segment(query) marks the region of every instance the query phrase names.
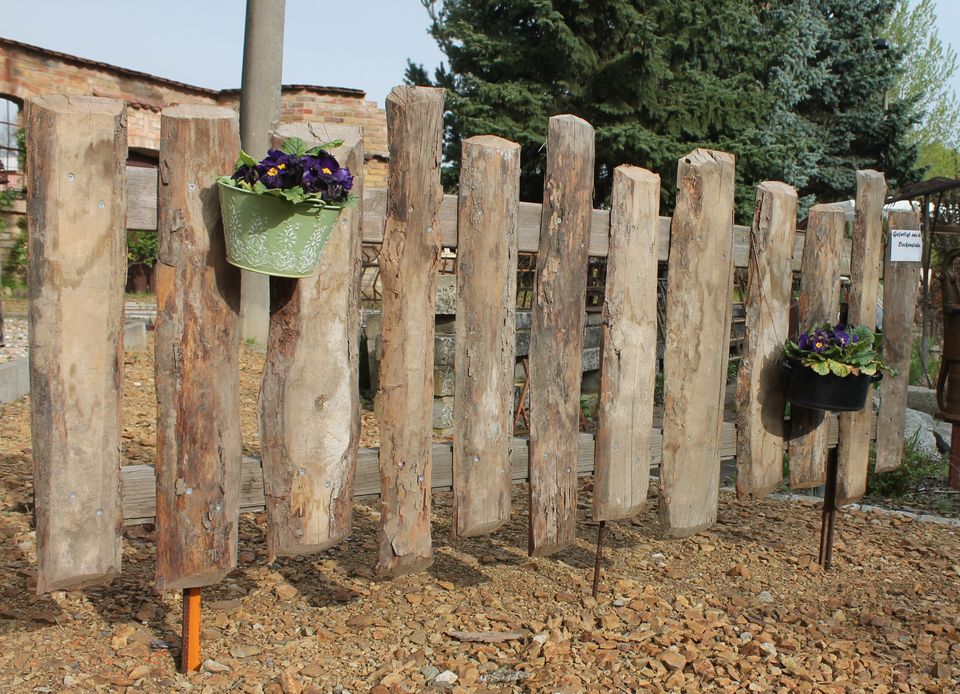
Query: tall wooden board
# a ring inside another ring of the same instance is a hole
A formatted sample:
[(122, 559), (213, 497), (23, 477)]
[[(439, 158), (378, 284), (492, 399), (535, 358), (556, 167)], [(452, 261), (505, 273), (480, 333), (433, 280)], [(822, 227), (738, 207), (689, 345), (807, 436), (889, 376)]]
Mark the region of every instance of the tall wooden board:
[(576, 462), (579, 431), (580, 391), (587, 268), (594, 171), (594, 129), (588, 122), (571, 115), (550, 117), (547, 144), (547, 163), (530, 342), (530, 417), (529, 554), (539, 556), (555, 553), (575, 541), (576, 498)]
[(352, 532), (352, 501), (360, 432), (358, 365), (360, 322), (359, 289), (363, 178), (363, 147), (360, 128), (314, 123), (298, 123), (281, 126), (273, 139), (277, 148), (287, 137), (298, 137), (311, 146), (341, 139), (345, 144), (331, 153), (355, 175), (351, 193), (358, 201), (344, 208), (328, 240), (314, 274), (301, 280), (271, 277), (271, 311), (267, 353), (259, 401), (259, 413), (267, 520), (268, 559), (320, 551), (338, 543)]
[(727, 360), (732, 309), (733, 267), (734, 157), (728, 153), (697, 149), (679, 161), (677, 202), (671, 230), (668, 279), (664, 373), (664, 407), (662, 457), (660, 472), (660, 520), (668, 533), (677, 536), (691, 535), (716, 523), (719, 489), (720, 452)]
[[(839, 311), (841, 264), (844, 242), (845, 212), (840, 206), (820, 204), (812, 207), (809, 214), (801, 265), (800, 288), (798, 311), (799, 330), (806, 331), (815, 324), (836, 323)], [(818, 487), (825, 484), (829, 426), (822, 411), (791, 405), (789, 454), (790, 486), (794, 488)]]
[[(886, 189), (883, 173), (867, 170), (856, 173), (857, 186), (854, 230), (851, 249), (851, 266), (847, 324), (861, 324), (873, 330), (876, 326), (877, 302), (883, 250), (882, 210)], [(837, 504), (844, 504), (858, 499), (865, 493), (870, 443), (870, 424), (873, 408), (873, 392), (871, 388), (865, 410), (843, 413), (839, 417), (840, 434), (838, 450)]]
[(889, 229), (884, 257), (883, 288), (883, 361), (896, 371), (896, 375), (886, 375), (880, 385), (880, 402), (877, 433), (875, 467), (877, 473), (895, 469), (901, 465), (904, 442), (904, 432), (914, 319), (921, 272), (921, 262), (891, 262), (892, 233), (896, 230), (920, 230), (919, 213), (912, 211), (891, 211), (889, 215)]
[(391, 160), (384, 239), (379, 261), (383, 292), (382, 315), (382, 358), (380, 366), (380, 433), (381, 513), (379, 535), (380, 546), (378, 568), (380, 574), (399, 575), (426, 568), (433, 562), (430, 526), (430, 495), (433, 392), (435, 294), (441, 246), (438, 215), (442, 194), (439, 178), (443, 124), (444, 90), (403, 86), (394, 88), (385, 101)]
[(793, 277), (790, 268), (796, 226), (797, 196), (795, 189), (785, 183), (768, 181), (759, 184), (751, 234), (748, 287), (745, 303), (745, 335), (737, 381), (737, 493), (739, 498), (764, 496), (778, 486), (782, 479), (784, 443), (785, 381), (780, 362), (783, 344), (787, 337)]
[(216, 583), (236, 566), (241, 454), (238, 346), (239, 270), (226, 262), (216, 177), (232, 171), (240, 147), (236, 112), (229, 108), (194, 105), (165, 108), (161, 115), (158, 273), (156, 341), (157, 435), (157, 536), (156, 591), (179, 590)]
[(123, 366), (123, 303), (126, 274), (125, 218), (127, 137), (125, 104), (117, 100), (87, 97), (42, 96), (27, 100), (24, 114), (27, 142), (27, 207), (29, 238), (31, 420), (38, 564), (37, 593), (107, 582), (121, 571), (120, 445)]
[(594, 495), (594, 519), (611, 520), (632, 517), (640, 512), (646, 499), (650, 480), (650, 454), (656, 369), (657, 313), (657, 242), (660, 177), (646, 170), (630, 166), (621, 166), (614, 169), (609, 246), (601, 343), (601, 378), (596, 445)]
[(459, 207), (457, 270), (458, 289), (455, 334), (457, 359), (455, 366), (453, 466), (454, 488), (454, 532), (460, 537), (478, 536), (496, 529), (509, 520), (512, 482), (510, 464), (514, 389), (517, 250), (517, 210), (519, 198), (520, 146), (494, 136), (479, 136), (463, 141)]

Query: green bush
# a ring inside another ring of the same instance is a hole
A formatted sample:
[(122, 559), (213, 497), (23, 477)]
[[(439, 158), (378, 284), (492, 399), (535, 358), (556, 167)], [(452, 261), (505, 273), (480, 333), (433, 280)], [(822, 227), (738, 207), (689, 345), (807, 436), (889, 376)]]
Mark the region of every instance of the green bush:
[[(918, 338), (913, 341), (911, 348), (911, 356), (909, 378), (909, 384), (927, 387), (928, 381), (924, 376), (920, 361), (920, 339)], [(928, 358), (927, 373), (929, 377), (929, 383), (935, 384), (941, 363), (941, 359), (940, 355), (931, 353)]]
[(896, 498), (915, 492), (923, 479), (931, 477), (943, 477), (946, 463), (940, 455), (931, 455), (920, 450), (918, 446), (919, 431), (904, 442), (904, 451), (900, 468), (879, 474), (874, 471), (875, 455), (872, 447), (867, 484), (867, 495), (889, 498)]

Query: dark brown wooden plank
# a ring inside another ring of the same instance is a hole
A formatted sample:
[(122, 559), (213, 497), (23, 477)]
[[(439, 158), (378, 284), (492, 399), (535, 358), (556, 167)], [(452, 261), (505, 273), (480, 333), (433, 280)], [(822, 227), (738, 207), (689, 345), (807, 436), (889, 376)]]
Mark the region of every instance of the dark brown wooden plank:
[[(360, 262), (360, 226), (363, 202), (343, 209), (312, 276), (300, 280), (272, 277), (270, 325), (267, 352), (259, 401), (259, 414), (267, 512), (268, 559), (316, 552), (335, 545), (351, 533), (353, 489), (360, 432), (358, 369), (360, 318), (359, 294)], [(342, 138), (344, 145), (331, 153), (355, 175), (353, 193), (362, 199), (363, 146), (360, 128), (309, 123), (283, 125), (273, 137), (276, 148), (288, 137), (298, 137), (311, 146)]]
[[(861, 324), (871, 329), (876, 328), (876, 312), (883, 251), (882, 211), (886, 189), (884, 174), (875, 171), (857, 171), (856, 212), (852, 242), (850, 284), (848, 295), (848, 324)], [(838, 466), (837, 504), (853, 502), (865, 493), (870, 444), (869, 424), (873, 406), (871, 389), (865, 409), (859, 412), (842, 413), (839, 418), (840, 434)]]
[[(845, 224), (844, 209), (834, 205), (815, 205), (810, 210), (802, 263), (798, 312), (799, 330), (806, 331), (815, 324), (828, 323), (835, 324), (839, 313), (841, 262)], [(790, 486), (794, 488), (809, 488), (824, 485), (826, 478), (827, 439), (828, 431), (823, 412), (791, 405), (789, 453)]]
[(738, 441), (736, 490), (739, 498), (764, 496), (780, 484), (782, 477), (784, 443), (785, 381), (780, 365), (783, 344), (787, 337), (793, 278), (791, 272), (786, 272), (793, 250), (797, 208), (797, 194), (793, 187), (780, 182), (766, 181), (758, 186), (750, 249), (748, 287), (745, 302), (745, 332), (737, 381), (737, 423)]
[(157, 592), (215, 584), (236, 566), (241, 448), (238, 350), (239, 270), (226, 262), (216, 177), (232, 170), (239, 148), (237, 113), (231, 109), (209, 106), (174, 106), (161, 113), (158, 275), (156, 340), (157, 438)]
[(602, 354), (594, 487), (594, 519), (611, 520), (632, 517), (640, 512), (647, 497), (650, 471), (650, 454), (657, 359), (657, 242), (660, 177), (639, 167), (619, 166), (614, 171), (609, 248), (601, 344)]
[(575, 467), (579, 426), (579, 405), (587, 266), (587, 250), (591, 220), (594, 167), (594, 130), (588, 122), (574, 116), (562, 115), (549, 119), (544, 202), (537, 262), (536, 291), (533, 300), (530, 352), (530, 462), (529, 551), (532, 556), (543, 556), (560, 550), (575, 542), (576, 476)]
[(454, 482), (454, 533), (462, 538), (488, 533), (509, 521), (511, 502), (510, 454), (514, 392), (517, 249), (516, 223), (519, 194), (520, 145), (497, 137), (483, 136), (464, 140), (460, 183), (459, 238), (457, 265), (458, 288), (455, 329), (456, 351), (455, 370), (453, 472)]
[(121, 570), (120, 528), (122, 521), (119, 493), (123, 363), (123, 292), (126, 276), (125, 206), (126, 110), (122, 101), (89, 97), (40, 96), (27, 101), (24, 113), (27, 156), (27, 210), (29, 230), (30, 350), (31, 417), (38, 569), (37, 594), (106, 582)]
[(434, 347), (434, 318), (437, 275), (441, 247), (438, 215), (442, 194), (439, 178), (444, 96), (442, 89), (395, 87), (385, 101), (391, 160), (384, 241), (379, 260), (383, 293), (382, 316), (382, 358), (380, 366), (381, 500), (379, 573), (394, 576), (427, 568), (433, 562), (430, 526), (430, 496)]
[(663, 456), (660, 473), (660, 519), (667, 533), (677, 536), (691, 535), (711, 526), (716, 522), (719, 484), (721, 436), (732, 307), (733, 267), (734, 156), (726, 153), (697, 149), (679, 161), (677, 202), (672, 227), (668, 277), (664, 377)]

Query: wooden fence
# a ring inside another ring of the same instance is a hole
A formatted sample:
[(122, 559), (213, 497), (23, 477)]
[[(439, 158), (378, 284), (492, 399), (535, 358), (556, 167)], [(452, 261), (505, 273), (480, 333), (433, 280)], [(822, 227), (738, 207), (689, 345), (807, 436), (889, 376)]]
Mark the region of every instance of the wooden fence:
[[(419, 570), (431, 564), (430, 516), (431, 490), (453, 488), (456, 535), (490, 533), (510, 518), (511, 485), (530, 483), (530, 554), (553, 554), (573, 543), (578, 475), (595, 474), (594, 517), (603, 520), (631, 517), (645, 504), (651, 466), (659, 466), (661, 519), (666, 533), (693, 534), (716, 521), (720, 460), (737, 457), (739, 495), (762, 495), (781, 482), (783, 450), (790, 449), (792, 484), (809, 487), (823, 480), (827, 447), (840, 444), (842, 494), (849, 500), (864, 493), (872, 412), (840, 419), (800, 413), (801, 427), (786, 427), (778, 348), (786, 336), (792, 273), (801, 272), (801, 323), (835, 318), (841, 272), (851, 275), (854, 318), (867, 323), (881, 282), (883, 175), (858, 172), (857, 223), (850, 244), (832, 207), (815, 207), (807, 234), (796, 231), (796, 193), (782, 182), (760, 185), (752, 227), (733, 225), (733, 156), (699, 149), (679, 161), (675, 217), (659, 217), (659, 176), (632, 166), (616, 168), (611, 210), (592, 210), (593, 128), (574, 115), (550, 118), (543, 206), (518, 202), (519, 150), (514, 143), (491, 136), (465, 141), (460, 196), (443, 195), (439, 183), (443, 96), (439, 90), (398, 86), (387, 99), (391, 165), (388, 191), (364, 191), (358, 175), (359, 207), (343, 212), (318, 270), (308, 280), (272, 280), (272, 318), (260, 408), (263, 462), (240, 458), (238, 363), (239, 272), (225, 262), (214, 177), (230, 170), (238, 145), (236, 113), (217, 107), (177, 106), (163, 111), (159, 179), (149, 170), (126, 168), (124, 105), (99, 98), (37, 97), (26, 107), (31, 301), (31, 374), (40, 592), (104, 581), (119, 572), (121, 525), (156, 519), (158, 591), (213, 584), (235, 566), (238, 512), (266, 508), (270, 557), (320, 551), (350, 534), (353, 499), (380, 496), (380, 572), (389, 576)], [(120, 466), (123, 220), (132, 228), (159, 228), (157, 356), (158, 442), (156, 466)], [(357, 362), (360, 241), (382, 241), (383, 333), (381, 447), (359, 449)], [(432, 442), (434, 272), (443, 246), (458, 250), (458, 297), (455, 432), (452, 444)], [(596, 438), (578, 431), (579, 384), (587, 258), (608, 257), (599, 422)], [(529, 440), (511, 436), (515, 279), (518, 252), (538, 253), (530, 358), (532, 418)], [(750, 268), (736, 422), (723, 416), (734, 267)], [(907, 373), (883, 381), (877, 458), (887, 470), (900, 458)], [(663, 423), (655, 426), (653, 402), (657, 317), (656, 265), (668, 261)], [(333, 134), (346, 142), (337, 155), (357, 172), (363, 160), (361, 132), (294, 124), (278, 132), (320, 142)], [(912, 309), (906, 300), (884, 320), (889, 350), (908, 355)], [(889, 298), (916, 290), (913, 274), (887, 269)]]

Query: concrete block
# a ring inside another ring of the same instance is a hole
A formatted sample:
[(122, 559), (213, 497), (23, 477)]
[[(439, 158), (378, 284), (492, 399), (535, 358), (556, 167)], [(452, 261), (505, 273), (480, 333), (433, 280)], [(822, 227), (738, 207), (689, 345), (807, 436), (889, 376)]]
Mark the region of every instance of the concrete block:
[(453, 396), (455, 385), (455, 372), (453, 367), (449, 366), (439, 366), (434, 368), (434, 397), (440, 397)]
[(10, 403), (30, 393), (29, 374), (29, 358), (19, 358), (0, 364), (0, 403)]
[(520, 331), (519, 329), (515, 334), (516, 344), (516, 356), (520, 357), (529, 355), (530, 343), (530, 329)]
[(590, 348), (599, 347), (601, 336), (601, 327), (598, 325), (586, 325), (584, 333), (583, 346), (585, 349)]
[(591, 348), (583, 350), (582, 369), (585, 372), (595, 370), (600, 368), (600, 351), (599, 346), (595, 348)]
[(440, 430), (451, 429), (453, 426), (453, 417), (454, 397), (440, 397), (433, 400), (433, 429)]
[(142, 321), (133, 321), (125, 323), (124, 336), (124, 352), (136, 352), (146, 350), (147, 346), (146, 323)]
[(453, 335), (437, 334), (435, 337), (435, 358), (434, 360), (435, 366), (454, 366), (455, 344), (455, 339)]
[(456, 312), (457, 296), (457, 289), (456, 276), (452, 274), (440, 274), (438, 277), (436, 297), (436, 315), (454, 315)]

